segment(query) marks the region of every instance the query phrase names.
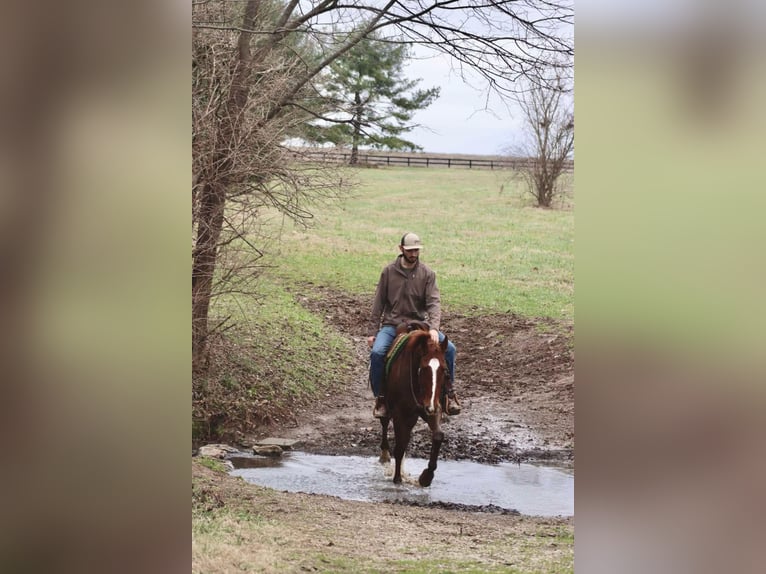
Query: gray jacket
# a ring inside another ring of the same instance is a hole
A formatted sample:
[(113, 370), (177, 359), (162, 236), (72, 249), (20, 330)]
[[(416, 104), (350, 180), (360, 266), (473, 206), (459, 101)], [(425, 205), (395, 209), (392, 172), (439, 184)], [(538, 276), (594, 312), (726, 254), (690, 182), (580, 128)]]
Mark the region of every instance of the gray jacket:
[(406, 269), (401, 265), (402, 255), (399, 255), (396, 260), (383, 269), (377, 286), (368, 329), (368, 336), (375, 336), (382, 324), (395, 326), (405, 319), (416, 319), (428, 322), (433, 329), (439, 330), (441, 317), (440, 296), (435, 272), (419, 260), (413, 269)]

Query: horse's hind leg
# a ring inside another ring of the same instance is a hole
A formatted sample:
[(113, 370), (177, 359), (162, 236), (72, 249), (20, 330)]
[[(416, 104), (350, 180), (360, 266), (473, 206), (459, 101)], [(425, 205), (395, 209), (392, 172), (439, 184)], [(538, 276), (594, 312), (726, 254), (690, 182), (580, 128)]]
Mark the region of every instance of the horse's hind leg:
[(383, 418), (379, 421), (381, 421), (382, 438), (380, 446), (381, 450), (379, 461), (381, 463), (386, 463), (390, 462), (390, 448), (388, 440), (388, 434), (389, 418)]
[(421, 486), (426, 487), (430, 486), (433, 479), (437, 464), (438, 457), (444, 436), (441, 430), (438, 418), (439, 414), (430, 416), (427, 420), (429, 426), (432, 432), (432, 441), (428, 467), (420, 474), (418, 481)]

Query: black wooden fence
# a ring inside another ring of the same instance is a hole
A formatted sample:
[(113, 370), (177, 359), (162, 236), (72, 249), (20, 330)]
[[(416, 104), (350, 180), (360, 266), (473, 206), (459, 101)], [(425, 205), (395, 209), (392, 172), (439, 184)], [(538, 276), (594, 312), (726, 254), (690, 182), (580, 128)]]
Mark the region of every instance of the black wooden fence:
[[(417, 153), (407, 154), (389, 154), (360, 151), (357, 156), (358, 164), (369, 166), (440, 167), (478, 169), (519, 169), (529, 167), (534, 164), (535, 159), (523, 158), (504, 158), (494, 157), (429, 155)], [(305, 161), (324, 162), (346, 164), (350, 163), (351, 153), (332, 150), (302, 150), (293, 152), (296, 158)], [(568, 160), (565, 169), (571, 171), (574, 165), (573, 161)]]

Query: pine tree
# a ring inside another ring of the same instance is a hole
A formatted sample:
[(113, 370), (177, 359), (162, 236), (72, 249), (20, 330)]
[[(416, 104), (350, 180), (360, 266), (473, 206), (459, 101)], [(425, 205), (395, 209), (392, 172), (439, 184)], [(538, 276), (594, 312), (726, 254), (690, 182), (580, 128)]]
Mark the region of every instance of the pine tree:
[(388, 42), (372, 37), (360, 42), (330, 66), (323, 87), (328, 97), (334, 102), (335, 112), (311, 126), (306, 136), (309, 141), (351, 147), (351, 164), (357, 164), (359, 147), (364, 146), (380, 149), (416, 151), (423, 148), (401, 137), (416, 126), (410, 123), (415, 112), (429, 106), (439, 96), (439, 88), (415, 89), (420, 79), (411, 80), (403, 77), (403, 69), (409, 55), (407, 46)]

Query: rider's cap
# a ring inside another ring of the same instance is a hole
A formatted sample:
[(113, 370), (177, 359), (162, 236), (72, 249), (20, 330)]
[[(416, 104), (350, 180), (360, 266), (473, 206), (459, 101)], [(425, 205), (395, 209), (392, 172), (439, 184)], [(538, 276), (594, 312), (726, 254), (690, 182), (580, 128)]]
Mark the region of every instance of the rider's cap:
[(419, 236), (414, 233), (410, 232), (402, 236), (400, 245), (404, 250), (423, 249)]

